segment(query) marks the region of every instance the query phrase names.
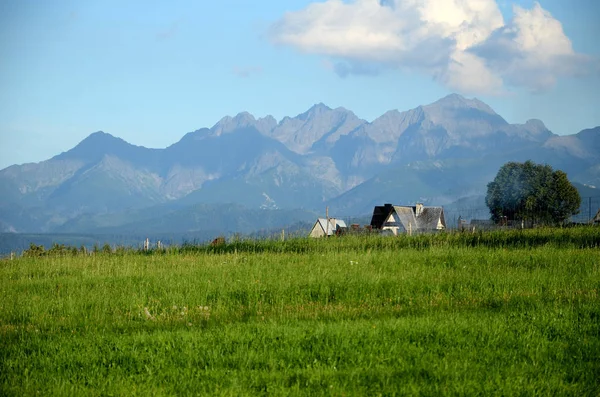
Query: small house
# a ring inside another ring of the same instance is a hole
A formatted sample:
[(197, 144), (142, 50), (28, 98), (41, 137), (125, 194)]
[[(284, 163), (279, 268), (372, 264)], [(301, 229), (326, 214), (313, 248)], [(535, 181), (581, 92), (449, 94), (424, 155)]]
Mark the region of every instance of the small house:
[(395, 235), (403, 233), (411, 234), (415, 232), (431, 231), (446, 230), (446, 225), (443, 208), (441, 207), (424, 206), (423, 204), (418, 204), (414, 206), (397, 206), (390, 204), (386, 204), (383, 206), (377, 206), (374, 208), (371, 225), (375, 229), (390, 232)]
[(347, 228), (346, 223), (342, 220), (337, 219), (333, 218), (325, 219), (327, 218), (318, 218), (310, 232), (309, 237), (318, 238), (320, 237), (336, 235), (341, 233)]
[(600, 225), (600, 208), (594, 217), (591, 222), (594, 224), (599, 225)]

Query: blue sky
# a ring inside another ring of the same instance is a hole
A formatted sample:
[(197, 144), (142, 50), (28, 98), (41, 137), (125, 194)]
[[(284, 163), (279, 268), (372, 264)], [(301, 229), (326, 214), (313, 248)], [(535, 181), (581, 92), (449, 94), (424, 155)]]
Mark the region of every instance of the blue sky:
[(256, 116), (272, 115), (279, 119), (301, 113), (316, 103), (345, 107), (370, 121), (391, 109), (405, 110), (432, 102), (453, 91), (483, 100), (511, 123), (539, 117), (555, 134), (569, 134), (600, 125), (600, 27), (600, 3), (593, 0), (502, 1), (496, 0), (428, 0), (230, 1), (54, 1), (4, 0), (0, 8), (0, 169), (14, 163), (39, 162), (70, 148), (94, 131), (102, 130), (138, 145), (161, 148), (177, 141), (188, 131), (211, 126), (224, 116), (247, 110)]

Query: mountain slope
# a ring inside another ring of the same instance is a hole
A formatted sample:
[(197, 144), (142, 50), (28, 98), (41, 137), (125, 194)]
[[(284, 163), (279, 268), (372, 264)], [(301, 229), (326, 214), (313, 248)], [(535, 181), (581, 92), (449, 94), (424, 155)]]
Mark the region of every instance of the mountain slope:
[(63, 233), (90, 233), (109, 235), (113, 234), (122, 235), (140, 235), (144, 233), (161, 234), (177, 234), (201, 232), (209, 232), (215, 235), (237, 233), (247, 234), (259, 230), (271, 230), (277, 228), (288, 227), (298, 222), (312, 221), (316, 216), (314, 212), (298, 210), (272, 210), (250, 209), (238, 204), (196, 204), (169, 211), (165, 208), (154, 212), (156, 216), (148, 217), (139, 217), (131, 222), (113, 225), (105, 221), (106, 216), (95, 218), (97, 226), (93, 227), (83, 221), (70, 221), (56, 231)]
[[(286, 117), (279, 122), (270, 116), (258, 119), (246, 112), (223, 118), (211, 128), (203, 128), (189, 133), (166, 149), (149, 149), (133, 145), (103, 132), (93, 133), (72, 149), (40, 163), (17, 165), (0, 170), (0, 230), (8, 231), (95, 230), (129, 224), (148, 227), (167, 211), (190, 210), (195, 205), (242, 205), (251, 211), (262, 209), (322, 209), (326, 205), (347, 215), (368, 212), (373, 205), (383, 202), (406, 203), (421, 201), (439, 204), (449, 203), (463, 197), (480, 195), (503, 162), (531, 160), (565, 170), (571, 179), (590, 185), (600, 185), (600, 127), (567, 136), (554, 136), (540, 120), (530, 120), (524, 124), (510, 124), (483, 102), (453, 94), (432, 103), (406, 111), (391, 110), (371, 122), (359, 119), (355, 114), (343, 108), (332, 109), (321, 103), (294, 118)], [(141, 215), (145, 209), (158, 211), (151, 216)]]
[(353, 113), (343, 108), (338, 108), (334, 110), (321, 103), (310, 108), (308, 111), (293, 118), (285, 117), (268, 135), (286, 145), (291, 150), (301, 154), (305, 154), (312, 150), (316, 150), (322, 152), (332, 145), (341, 136), (346, 135), (359, 126), (367, 122), (360, 119)]

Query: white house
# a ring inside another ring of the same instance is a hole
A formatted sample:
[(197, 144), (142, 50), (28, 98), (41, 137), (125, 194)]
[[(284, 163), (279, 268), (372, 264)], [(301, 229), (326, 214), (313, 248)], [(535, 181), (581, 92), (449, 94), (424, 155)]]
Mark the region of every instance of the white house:
[(593, 219), (592, 218), (592, 223), (596, 224), (600, 224), (600, 208)]
[(329, 223), (326, 218), (318, 218), (310, 232), (309, 237), (317, 238), (326, 236), (330, 236), (335, 235), (343, 230), (347, 227), (344, 221), (333, 218), (329, 218)]
[(423, 204), (416, 204), (416, 206), (397, 206), (390, 204), (386, 204), (383, 206), (377, 206), (374, 208), (371, 225), (374, 229), (378, 229), (384, 231), (389, 231), (396, 235), (403, 233), (411, 234), (414, 232), (444, 230), (446, 225), (443, 208), (439, 207), (424, 206)]

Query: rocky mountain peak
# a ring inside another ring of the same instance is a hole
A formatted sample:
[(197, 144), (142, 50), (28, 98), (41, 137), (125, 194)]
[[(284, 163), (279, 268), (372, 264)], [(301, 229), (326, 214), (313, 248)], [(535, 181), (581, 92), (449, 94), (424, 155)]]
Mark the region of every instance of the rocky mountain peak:
[(332, 111), (332, 109), (324, 104), (323, 103), (320, 103), (313, 105), (310, 109), (296, 117), (299, 119), (303, 120), (307, 120), (310, 118), (316, 117), (318, 116), (326, 113)]
[(314, 105), (309, 109), (309, 113), (311, 111), (315, 112), (318, 111), (325, 111), (332, 110), (330, 107), (321, 102), (319, 103)]
[(277, 124), (277, 120), (271, 115), (268, 115), (262, 118), (258, 118), (260, 119), (257, 121), (270, 124)]
[(536, 119), (530, 119), (526, 121), (525, 125), (530, 131), (535, 132), (544, 132), (548, 131), (547, 127), (545, 125), (542, 120)]
[(113, 137), (114, 139), (114, 136), (110, 134), (100, 130), (90, 134), (86, 139), (92, 138), (103, 137)]
[(248, 112), (244, 111), (239, 113), (234, 117), (232, 121), (239, 124), (250, 124), (256, 121), (255, 117), (251, 114)]
[(459, 94), (453, 93), (429, 105), (423, 107), (428, 110), (432, 110), (436, 108), (440, 109), (451, 109), (455, 110), (460, 109), (475, 109), (487, 113), (495, 115), (496, 113), (493, 109), (483, 102), (476, 98), (468, 99)]
[(382, 115), (373, 121), (374, 124), (388, 120), (393, 120), (400, 116), (401, 114), (397, 109), (393, 109), (386, 112)]
[(211, 129), (215, 130), (216, 129), (220, 126), (226, 125), (232, 122), (233, 118), (230, 116), (225, 116), (221, 118)]
[(277, 126), (277, 122), (273, 116), (269, 115), (263, 118), (256, 119), (251, 113), (244, 111), (239, 113), (234, 117), (227, 116), (223, 118), (211, 128), (212, 134), (214, 136), (218, 136), (248, 127), (253, 127), (265, 136)]
[(214, 136), (218, 136), (243, 128), (251, 126), (256, 126), (257, 121), (253, 115), (248, 112), (244, 111), (239, 113), (233, 118), (229, 116), (224, 117), (217, 123), (211, 128)]
[(84, 139), (78, 145), (93, 143), (98, 144), (96, 143), (107, 142), (123, 141), (123, 140), (103, 131), (98, 131), (91, 134)]
[(276, 120), (273, 116), (269, 115), (266, 116), (258, 119), (255, 124), (258, 131), (264, 135), (268, 136), (271, 131), (275, 128), (276, 128), (278, 124)]
[(103, 154), (113, 151), (117, 148), (132, 146), (121, 138), (117, 138), (110, 134), (102, 131), (98, 131), (91, 134), (80, 142), (80, 143), (73, 148), (59, 156), (66, 158), (69, 157), (87, 157), (92, 155)]
[(144, 164), (148, 166), (153, 166), (161, 149), (149, 149), (145, 147), (131, 144), (122, 139), (101, 131), (99, 131), (90, 135), (73, 148), (52, 158), (52, 160), (76, 160), (87, 164), (91, 164), (99, 162), (107, 156), (113, 156), (137, 164)]
[(332, 109), (323, 103), (320, 103), (313, 106), (305, 112), (293, 118), (285, 117), (280, 122), (268, 135), (273, 138), (279, 140), (291, 150), (297, 153), (305, 154), (311, 151), (315, 150), (314, 145), (321, 141), (327, 141), (320, 143), (326, 146), (335, 141), (342, 135), (347, 134), (364, 122), (350, 111), (343, 108)]

